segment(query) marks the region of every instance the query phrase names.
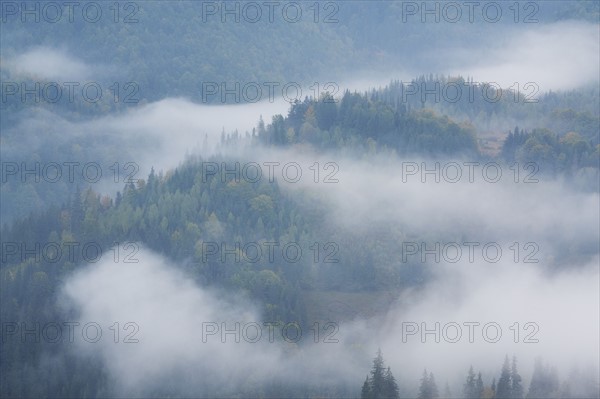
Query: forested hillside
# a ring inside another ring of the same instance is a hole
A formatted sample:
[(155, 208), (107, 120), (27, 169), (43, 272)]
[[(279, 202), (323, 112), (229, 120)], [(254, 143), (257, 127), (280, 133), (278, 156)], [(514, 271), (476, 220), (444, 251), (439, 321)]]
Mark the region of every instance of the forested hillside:
[(0, 396), (10, 398), (214, 398), (466, 398), (471, 399), (600, 398), (598, 345), (600, 254), (600, 73), (600, 7), (598, 1), (420, 2), (416, 1), (196, 2), (191, 1), (85, 2), (72, 5), (53, 2), (2, 2), (0, 32), (0, 163)]

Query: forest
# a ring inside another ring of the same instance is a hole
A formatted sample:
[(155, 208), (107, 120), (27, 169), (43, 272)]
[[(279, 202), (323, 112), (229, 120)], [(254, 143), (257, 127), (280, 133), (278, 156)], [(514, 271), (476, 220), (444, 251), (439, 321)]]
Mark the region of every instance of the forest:
[[(577, 0), (502, 3), (502, 18), (491, 24), (488, 16), (449, 24), (441, 1), (420, 16), (417, 2), (360, 1), (274, 2), (284, 10), (300, 7), (297, 23), (277, 7), (273, 19), (233, 15), (255, 6), (247, 2), (82, 2), (103, 11), (93, 23), (78, 14), (49, 23), (50, 2), (12, 2), (1, 7), (0, 198), (0, 396), (8, 398), (214, 398), (463, 398), (468, 399), (599, 398), (598, 316), (600, 257), (600, 171), (599, 2)], [(301, 87), (294, 98), (276, 91), (275, 97), (248, 101), (247, 87)], [(103, 93), (92, 100), (88, 97), (96, 87)], [(221, 96), (223, 87), (238, 91)], [(65, 87), (76, 87), (71, 98)]]

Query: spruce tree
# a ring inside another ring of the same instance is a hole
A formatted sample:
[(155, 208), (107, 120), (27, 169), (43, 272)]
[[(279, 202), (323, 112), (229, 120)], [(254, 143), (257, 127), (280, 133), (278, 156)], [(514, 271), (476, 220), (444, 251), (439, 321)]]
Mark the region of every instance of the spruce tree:
[(545, 397), (545, 372), (542, 362), (540, 358), (536, 358), (534, 365), (534, 368), (532, 376), (527, 395), (526, 397), (529, 399), (540, 398)]
[(478, 377), (475, 384), (476, 398), (478, 399), (482, 398), (484, 391), (484, 384), (483, 384), (481, 372), (479, 372), (478, 375)]
[(371, 383), (369, 379), (369, 376), (367, 375), (361, 391), (361, 399), (371, 399), (371, 391), (370, 387)]
[(385, 368), (385, 366), (381, 350), (379, 350), (373, 362), (373, 368), (363, 384), (361, 392), (361, 399), (399, 399), (399, 389), (395, 379), (391, 371), (390, 367)]
[(384, 376), (384, 363), (381, 350), (379, 349), (376, 357), (373, 362), (373, 368), (371, 372), (371, 394), (373, 399), (378, 399), (383, 398)]
[(499, 380), (498, 381), (496, 389), (496, 394), (495, 398), (500, 399), (511, 399), (511, 376), (509, 363), (508, 356), (506, 356), (504, 362)]
[(439, 392), (435, 380), (433, 373), (427, 373), (427, 370), (424, 370), (423, 376), (421, 380), (418, 399), (434, 399), (439, 398)]
[(390, 367), (388, 367), (384, 375), (384, 387), (383, 392), (384, 398), (393, 399), (399, 399), (399, 389), (395, 379), (391, 371)]
[(517, 363), (516, 356), (513, 356), (512, 362), (511, 375), (511, 399), (523, 399), (523, 388), (521, 383), (522, 379), (517, 370)]
[(439, 398), (439, 393), (435, 380), (434, 376), (432, 372), (430, 372), (429, 377), (429, 383), (431, 395), (431, 399), (434, 399)]
[(471, 366), (468, 372), (467, 378), (465, 383), (463, 387), (463, 394), (464, 398), (468, 399), (472, 399), (476, 398), (475, 393), (475, 374), (473, 370), (473, 367)]
[(429, 379), (428, 374), (426, 369), (425, 369), (422, 376), (419, 391), (418, 399), (431, 399), (431, 395), (429, 383)]

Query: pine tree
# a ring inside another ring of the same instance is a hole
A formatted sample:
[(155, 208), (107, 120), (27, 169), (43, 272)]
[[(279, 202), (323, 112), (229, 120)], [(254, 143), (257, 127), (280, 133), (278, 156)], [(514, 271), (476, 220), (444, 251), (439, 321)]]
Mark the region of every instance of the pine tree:
[(371, 388), (370, 390), (371, 383), (369, 379), (369, 376), (367, 375), (361, 391), (361, 399), (371, 399)]
[(439, 392), (437, 386), (435, 382), (434, 376), (432, 372), (430, 372), (429, 379), (430, 390), (431, 394), (431, 398), (434, 399), (439, 398)]
[(439, 398), (439, 392), (434, 378), (433, 373), (427, 373), (427, 370), (424, 370), (423, 376), (421, 380), (418, 399), (434, 399)]
[(544, 387), (545, 381), (545, 371), (542, 362), (540, 358), (536, 358), (534, 365), (534, 369), (531, 380), (527, 395), (526, 397), (529, 399), (540, 398), (545, 397), (545, 391)]
[(373, 368), (371, 372), (371, 391), (373, 399), (379, 399), (383, 397), (384, 377), (384, 363), (381, 350), (379, 349), (376, 357), (373, 362)]
[(517, 361), (516, 356), (513, 356), (512, 362), (511, 377), (511, 399), (523, 399), (523, 388), (521, 383), (522, 379), (517, 370)]
[(395, 379), (391, 371), (390, 367), (388, 367), (384, 375), (384, 387), (383, 392), (384, 398), (395, 399), (399, 399), (399, 389)]
[(380, 348), (373, 362), (373, 367), (370, 373), (367, 377), (362, 387), (361, 394), (361, 399), (395, 399), (399, 398), (399, 389), (395, 379), (391, 371), (390, 367), (385, 368), (383, 357)]
[(115, 207), (119, 207), (122, 201), (122, 196), (120, 191), (117, 191), (115, 201)]
[(419, 391), (418, 399), (431, 399), (431, 394), (429, 384), (429, 379), (428, 374), (426, 369), (425, 369), (422, 376)]
[(266, 132), (265, 125), (262, 115), (261, 113), (259, 120), (257, 128), (257, 133), (259, 138), (263, 138), (264, 140)]
[(481, 372), (479, 372), (478, 375), (475, 386), (476, 394), (476, 398), (478, 399), (482, 398), (484, 391), (484, 384), (483, 384)]
[(511, 376), (509, 363), (508, 356), (506, 356), (504, 362), (499, 380), (498, 381), (496, 389), (496, 399), (511, 399)]
[(463, 388), (463, 392), (464, 398), (469, 399), (473, 399), (477, 398), (476, 394), (475, 393), (476, 386), (475, 385), (475, 374), (473, 370), (473, 367), (471, 366), (468, 372), (467, 378)]

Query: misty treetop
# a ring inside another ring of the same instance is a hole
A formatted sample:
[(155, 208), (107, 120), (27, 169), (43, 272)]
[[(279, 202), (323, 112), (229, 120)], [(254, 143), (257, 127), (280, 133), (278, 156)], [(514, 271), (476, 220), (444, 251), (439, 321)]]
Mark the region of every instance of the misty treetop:
[[(284, 147), (308, 145), (321, 152), (333, 150), (357, 157), (389, 152), (401, 157), (428, 157), (436, 159), (465, 158), (475, 161), (499, 161), (509, 163), (535, 163), (543, 175), (568, 177), (587, 189), (596, 190), (600, 160), (600, 109), (598, 90), (591, 87), (570, 92), (552, 92), (541, 95), (537, 103), (514, 103), (512, 94), (503, 96), (500, 102), (490, 102), (481, 94), (472, 101), (466, 99), (461, 102), (437, 101), (430, 94), (422, 103), (419, 94), (408, 96), (402, 93), (410, 87), (438, 85), (442, 86), (454, 82), (469, 86), (469, 79), (440, 76), (422, 76), (409, 83), (393, 81), (383, 88), (364, 93), (346, 91), (337, 98), (328, 93), (291, 103), (287, 115), (275, 115), (271, 121), (264, 121), (257, 116), (257, 125), (251, 133), (222, 132), (222, 143), (232, 145), (239, 143)], [(116, 159), (129, 160), (138, 158), (135, 151), (128, 150), (126, 139), (119, 137), (108, 141), (80, 133), (72, 136), (52, 132), (42, 144), (33, 147), (22, 142), (22, 133), (29, 128), (12, 126), (9, 122), (2, 130), (3, 146), (0, 150), (5, 161), (18, 163), (26, 161), (29, 167), (36, 162), (44, 165), (54, 162), (58, 152), (70, 160), (93, 159), (105, 164), (110, 174)], [(69, 194), (74, 195), (74, 186), (87, 184), (81, 173), (75, 174), (73, 183), (62, 179), (55, 183), (41, 182), (34, 184), (32, 176), (24, 176), (24, 182), (4, 172), (0, 187), (4, 203), (0, 213), (4, 224), (51, 204), (58, 205), (66, 201)], [(58, 125), (67, 123), (55, 115), (51, 119)], [(488, 133), (493, 135), (493, 148), (488, 148)]]
[[(476, 374), (472, 365), (468, 370), (464, 384), (461, 389), (457, 389), (454, 395), (447, 382), (442, 392), (438, 387), (433, 372), (424, 370), (417, 385), (415, 380), (408, 386), (399, 387), (391, 371), (390, 367), (386, 367), (381, 350), (378, 350), (371, 370), (362, 384), (360, 395), (360, 399), (388, 399), (407, 398), (430, 399), (524, 399), (548, 399), (598, 397), (598, 377), (594, 378), (588, 373), (586, 378), (576, 369), (572, 370), (570, 376), (561, 383), (555, 369), (543, 364), (541, 357), (536, 359), (533, 374), (528, 387), (523, 386), (521, 377), (517, 369), (517, 360), (514, 355), (511, 362), (506, 356), (499, 373), (489, 381), (484, 381), (481, 371)], [(572, 383), (577, 385), (576, 392), (572, 390)]]
[(368, 374), (367, 376), (361, 390), (361, 399), (382, 399), (384, 398), (395, 399), (399, 398), (399, 388), (389, 366), (386, 369), (381, 350), (378, 350), (377, 355), (373, 361), (373, 366), (369, 376)]

